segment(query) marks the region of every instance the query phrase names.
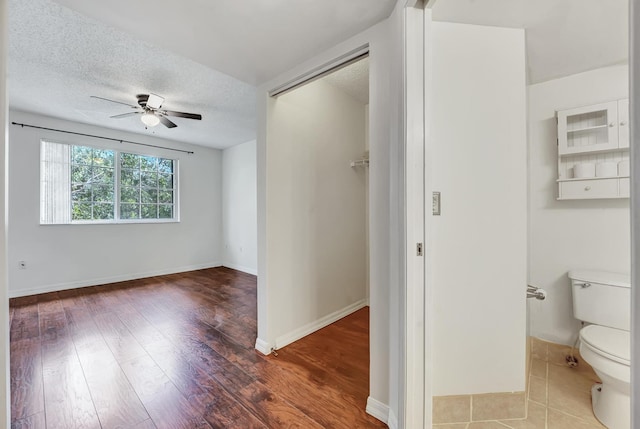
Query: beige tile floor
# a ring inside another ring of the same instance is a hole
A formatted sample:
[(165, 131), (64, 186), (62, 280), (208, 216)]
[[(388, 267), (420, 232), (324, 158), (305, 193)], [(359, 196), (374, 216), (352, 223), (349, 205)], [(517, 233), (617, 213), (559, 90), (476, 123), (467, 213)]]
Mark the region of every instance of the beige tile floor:
[(579, 362), (578, 368), (567, 367), (565, 356), (570, 352), (570, 347), (546, 342), (531, 337), (529, 348), (526, 419), (520, 419), (465, 422), (446, 424), (435, 424), (433, 428), (444, 429), (503, 429), (507, 428), (518, 429), (601, 429), (605, 427), (597, 421), (592, 412), (590, 390), (592, 385), (599, 381), (592, 369), (575, 351)]

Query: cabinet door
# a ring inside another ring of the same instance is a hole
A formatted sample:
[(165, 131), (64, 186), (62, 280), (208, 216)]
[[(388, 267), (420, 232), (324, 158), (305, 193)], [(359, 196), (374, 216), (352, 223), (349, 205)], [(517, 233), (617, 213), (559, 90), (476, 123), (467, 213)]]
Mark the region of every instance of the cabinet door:
[(610, 102), (562, 111), (558, 111), (558, 135), (559, 155), (616, 149), (618, 148), (618, 121), (617, 116), (618, 102)]
[(629, 148), (629, 99), (623, 99), (618, 101), (618, 111), (619, 145), (620, 148)]

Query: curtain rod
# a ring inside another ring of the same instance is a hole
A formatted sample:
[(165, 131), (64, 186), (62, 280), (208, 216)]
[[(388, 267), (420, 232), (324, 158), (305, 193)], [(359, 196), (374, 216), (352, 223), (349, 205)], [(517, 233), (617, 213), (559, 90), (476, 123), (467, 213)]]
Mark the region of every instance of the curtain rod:
[(15, 122), (11, 122), (12, 125), (18, 125), (16, 126), (26, 127), (44, 130), (76, 135), (95, 138), (113, 141), (121, 143), (126, 143), (156, 148), (167, 150), (180, 152), (188, 154), (194, 154), (194, 151), (189, 151), (178, 149), (159, 146), (150, 144), (147, 144), (126, 140), (106, 137), (76, 132), (44, 127), (20, 123)]

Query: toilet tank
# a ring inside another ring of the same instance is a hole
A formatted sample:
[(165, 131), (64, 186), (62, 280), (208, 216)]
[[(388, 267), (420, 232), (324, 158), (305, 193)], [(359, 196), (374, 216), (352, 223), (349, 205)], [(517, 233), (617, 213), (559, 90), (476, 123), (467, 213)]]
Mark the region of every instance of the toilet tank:
[(630, 283), (630, 276), (624, 274), (593, 271), (571, 271), (568, 275), (571, 281), (572, 289), (574, 318), (589, 323), (630, 331), (630, 312), (631, 306)]

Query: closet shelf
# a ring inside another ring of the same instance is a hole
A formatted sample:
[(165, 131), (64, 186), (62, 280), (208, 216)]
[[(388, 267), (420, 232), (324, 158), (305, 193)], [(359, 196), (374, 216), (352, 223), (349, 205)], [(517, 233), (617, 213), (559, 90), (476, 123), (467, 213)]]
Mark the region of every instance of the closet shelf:
[(364, 167), (369, 167), (369, 159), (360, 159), (362, 160), (358, 160), (352, 161), (350, 163), (351, 168), (361, 166)]
[(601, 149), (586, 148), (584, 152), (578, 151), (567, 153), (561, 153), (557, 154), (562, 158), (571, 157), (584, 154), (588, 152), (590, 154), (609, 153), (624, 152), (629, 151), (629, 147), (618, 147), (620, 148), (605, 149), (607, 148)]
[(590, 180), (611, 179), (622, 179), (629, 178), (629, 176), (603, 176), (601, 177), (595, 177), (575, 178), (561, 179), (557, 179), (556, 182), (565, 182), (580, 181)]

